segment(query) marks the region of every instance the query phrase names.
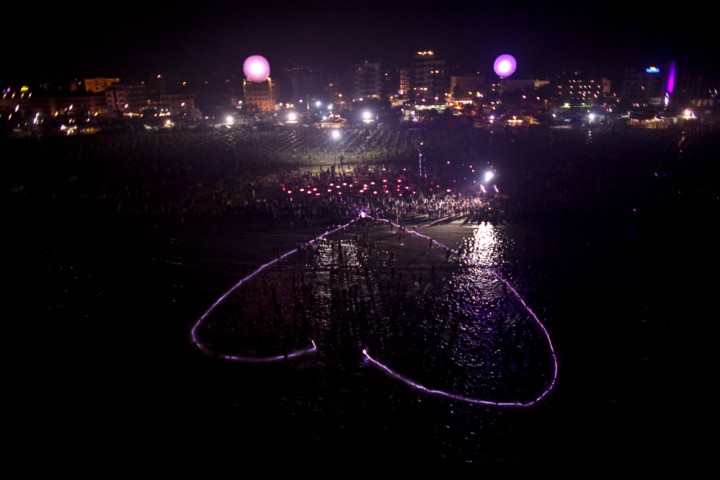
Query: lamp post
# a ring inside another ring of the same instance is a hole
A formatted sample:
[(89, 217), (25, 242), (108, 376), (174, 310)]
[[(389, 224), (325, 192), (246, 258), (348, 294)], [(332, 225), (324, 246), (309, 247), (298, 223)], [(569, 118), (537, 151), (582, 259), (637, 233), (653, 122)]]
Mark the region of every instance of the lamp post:
[(339, 157), (340, 165), (340, 169), (342, 172), (343, 168), (343, 161), (344, 159), (342, 154), (339, 150), (340, 142), (342, 136), (340, 130), (335, 128), (331, 130), (331, 137), (333, 141), (337, 143), (338, 147), (338, 154), (335, 155), (336, 162)]

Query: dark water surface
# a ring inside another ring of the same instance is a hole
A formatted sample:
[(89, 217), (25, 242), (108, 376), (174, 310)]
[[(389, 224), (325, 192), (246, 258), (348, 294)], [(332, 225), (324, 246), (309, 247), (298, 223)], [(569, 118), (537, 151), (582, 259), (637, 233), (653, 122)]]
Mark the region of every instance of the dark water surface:
[[(248, 467), (262, 467), (269, 474), (310, 468), (317, 476), (340, 476), (387, 464), (382, 473), (400, 478), (420, 476), (428, 466), (481, 472), (588, 473), (695, 471), (710, 462), (711, 450), (700, 434), (718, 424), (713, 392), (717, 332), (714, 304), (717, 289), (718, 139), (716, 133), (644, 132), (604, 135), (540, 132), (512, 135), (502, 133), (473, 148), (475, 158), (489, 156), (525, 205), (524, 213), (498, 225), (420, 224), (418, 230), (504, 273), (549, 329), (561, 364), (556, 388), (540, 405), (527, 409), (500, 409), (464, 404), (417, 393), (361, 361), (361, 345), (423, 383), (471, 395), (511, 397), (528, 395), (545, 385), (548, 354), (524, 315), (491, 280), (471, 267), (420, 246), (400, 245), (395, 236), (378, 237), (374, 254), (363, 261), (383, 274), (372, 282), (357, 270), (345, 277), (347, 283), (379, 296), (379, 306), (357, 307), (350, 316), (334, 302), (330, 279), (334, 242), (341, 241), (345, 262), (359, 262), (357, 231), (335, 237), (319, 247), (318, 257), (297, 260), (315, 264), (315, 316), (264, 318), (273, 328), (263, 328), (248, 291), (237, 291), (240, 304), (211, 320), (221, 334), (232, 316), (252, 322), (257, 345), (237, 330), (235, 340), (216, 340), (216, 347), (262, 353), (304, 344), (306, 334), (318, 339), (319, 353), (270, 366), (228, 363), (203, 355), (189, 341), (189, 329), (216, 298), (258, 265), (326, 230), (322, 219), (309, 226), (228, 218), (170, 222), (141, 222), (116, 217), (112, 208), (87, 212), (88, 198), (62, 195), (59, 200), (26, 204), (7, 196), (11, 224), (9, 337), (16, 368), (10, 368), (17, 408), (30, 412), (12, 434), (17, 451), (31, 459), (50, 451), (54, 469), (82, 474), (133, 470), (138, 462), (163, 463), (168, 456), (173, 473), (199, 472), (205, 478), (243, 477)], [(392, 290), (391, 264), (411, 291)], [(272, 281), (255, 288), (272, 310)], [(437, 264), (435, 284), (427, 290), (430, 276), (427, 265)], [(518, 340), (524, 345), (512, 355), (505, 354)], [(271, 275), (287, 278), (289, 268)], [(542, 193), (553, 200), (542, 208)], [(476, 317), (488, 328), (477, 330)], [(292, 336), (283, 322), (292, 322)]]

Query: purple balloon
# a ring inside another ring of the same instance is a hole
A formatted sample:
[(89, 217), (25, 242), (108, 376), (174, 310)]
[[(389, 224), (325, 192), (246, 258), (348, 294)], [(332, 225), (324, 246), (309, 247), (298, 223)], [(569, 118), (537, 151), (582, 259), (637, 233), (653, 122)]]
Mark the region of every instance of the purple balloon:
[(515, 59), (512, 55), (504, 54), (497, 57), (494, 63), (494, 70), (497, 75), (504, 78), (511, 76), (515, 72), (517, 64)]
[(270, 73), (270, 67), (267, 59), (260, 55), (251, 55), (244, 61), (243, 68), (244, 73), (248, 80), (258, 83), (264, 82), (268, 77)]

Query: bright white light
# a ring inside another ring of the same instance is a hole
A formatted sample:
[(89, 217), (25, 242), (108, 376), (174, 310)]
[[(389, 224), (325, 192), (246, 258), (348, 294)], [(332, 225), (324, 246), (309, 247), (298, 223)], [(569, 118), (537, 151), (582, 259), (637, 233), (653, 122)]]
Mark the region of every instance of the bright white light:
[(588, 116), (589, 122), (591, 123), (595, 120), (596, 116), (594, 113), (589, 113)]
[(364, 120), (368, 120), (368, 121), (372, 119), (372, 113), (369, 111), (364, 111), (362, 114), (363, 121)]
[(334, 106), (332, 103), (330, 103), (327, 105), (327, 109), (329, 110), (333, 110)]
[(331, 134), (331, 137), (336, 140), (340, 139), (341, 135), (339, 130), (333, 130)]
[(294, 112), (289, 112), (287, 116), (287, 120), (290, 122), (294, 122), (297, 121), (297, 114)]
[(229, 126), (230, 125), (234, 124), (234, 117), (230, 115), (229, 114), (226, 118), (226, 122)]
[(484, 175), (484, 182), (488, 182), (494, 178), (494, 173), (491, 171), (486, 171)]
[(322, 105), (321, 100), (320, 102), (319, 100), (315, 102), (315, 106), (318, 108), (320, 108)]

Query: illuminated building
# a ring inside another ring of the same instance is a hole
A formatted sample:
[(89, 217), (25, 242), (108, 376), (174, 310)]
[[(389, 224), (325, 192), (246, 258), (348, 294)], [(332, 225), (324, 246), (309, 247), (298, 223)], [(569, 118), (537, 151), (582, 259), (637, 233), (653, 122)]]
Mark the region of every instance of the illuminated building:
[(437, 58), (435, 52), (429, 50), (417, 52), (414, 56), (411, 68), (410, 84), (412, 101), (417, 104), (445, 104), (446, 100), (445, 95), (448, 91), (449, 87), (445, 61)]
[(623, 75), (623, 79), (621, 91), (621, 97), (623, 101), (640, 106), (657, 105), (661, 105), (664, 92), (662, 93), (663, 75), (658, 67), (648, 67), (638, 70), (626, 70)]
[(269, 76), (268, 79), (260, 83), (248, 81), (247, 79), (243, 80), (243, 84), (244, 104), (246, 108), (253, 109), (265, 113), (273, 111), (276, 103), (275, 96), (274, 87), (272, 79)]
[(373, 99), (380, 98), (382, 91), (382, 74), (380, 62), (370, 62), (366, 61), (353, 67), (352, 84), (352, 96), (353, 100), (360, 101), (364, 99)]
[(100, 93), (104, 92), (106, 88), (110, 87), (111, 85), (119, 83), (121, 79), (117, 78), (95, 77), (97, 78), (88, 78), (84, 79), (84, 85), (86, 93)]
[(410, 89), (410, 83), (411, 73), (410, 68), (406, 67), (401, 67), (399, 70), (399, 84), (398, 95), (401, 97), (405, 97), (409, 95)]
[(565, 74), (557, 76), (552, 83), (553, 95), (553, 99), (558, 103), (563, 104), (567, 103), (573, 105), (592, 105), (602, 101), (606, 95), (610, 93), (611, 85), (611, 81), (605, 77), (597, 76), (581, 75), (578, 71), (570, 74)]

